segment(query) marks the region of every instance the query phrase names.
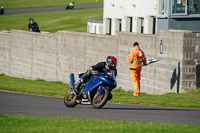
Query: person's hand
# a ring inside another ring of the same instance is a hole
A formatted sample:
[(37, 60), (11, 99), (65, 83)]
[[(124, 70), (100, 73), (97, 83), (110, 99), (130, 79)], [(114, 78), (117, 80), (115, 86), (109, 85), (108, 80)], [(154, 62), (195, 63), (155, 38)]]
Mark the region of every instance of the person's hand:
[(96, 71), (92, 70), (91, 73), (91, 74), (95, 76), (96, 75), (98, 75), (98, 71)]
[(30, 32), (32, 32), (32, 29), (30, 29)]
[(129, 58), (130, 51), (128, 52), (128, 56)]

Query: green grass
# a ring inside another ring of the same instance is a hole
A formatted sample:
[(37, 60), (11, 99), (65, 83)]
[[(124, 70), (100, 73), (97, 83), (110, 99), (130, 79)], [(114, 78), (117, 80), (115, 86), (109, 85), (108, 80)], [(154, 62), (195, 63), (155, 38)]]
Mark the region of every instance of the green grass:
[(37, 79), (39, 80), (29, 80), (25, 79), (17, 78), (6, 76), (2, 74), (0, 76), (0, 89), (6, 90), (13, 91), (21, 92), (34, 94), (47, 95), (51, 96), (64, 97), (64, 96), (66, 92), (70, 87), (70, 86), (61, 82), (48, 82), (43, 80)]
[(97, 3), (96, 0), (0, 0), (0, 6), (4, 6), (5, 9), (10, 8), (20, 8), (37, 7), (54, 6), (64, 6), (68, 4), (70, 3), (68, 2), (74, 1), (75, 3), (75, 5), (77, 5), (90, 4), (103, 3), (103, 0), (99, 0)]
[(138, 97), (136, 97), (132, 96), (133, 92), (126, 92), (120, 89), (118, 89), (112, 92), (114, 96), (111, 102), (120, 103), (137, 104), (149, 105), (164, 106), (178, 107), (191, 108), (200, 108), (200, 89), (195, 90), (197, 91), (192, 92), (176, 94), (177, 93), (171, 93), (160, 95), (151, 95), (143, 93)]
[(0, 18), (0, 30), (9, 30), (13, 29), (24, 30), (28, 31), (28, 20), (31, 16), (38, 24), (40, 29), (40, 31), (44, 31), (55, 32), (61, 30), (77, 31), (82, 32), (86, 32), (87, 30), (87, 19), (102, 19), (103, 17), (103, 10), (102, 8), (98, 8), (96, 9), (79, 10), (61, 11), (53, 12), (33, 13), (24, 14), (12, 15), (1, 15)]
[(146, 133), (198, 133), (200, 130), (200, 126), (198, 125), (175, 124), (170, 124), (146, 122), (145, 123), (139, 122), (129, 122), (119, 121), (97, 120), (89, 119), (67, 118), (48, 118), (42, 117), (44, 118), (37, 117), (25, 116), (19, 115), (21, 116), (16, 116), (0, 115), (0, 131), (3, 133), (57, 133), (112, 133)]
[[(151, 95), (143, 93), (141, 93), (141, 96), (137, 97), (132, 96), (132, 92), (126, 92), (120, 89), (116, 89), (112, 91), (113, 97), (112, 101), (110, 102), (117, 103), (138, 104), (148, 105), (165, 106), (177, 107), (192, 108), (200, 108), (200, 88), (193, 92), (178, 94), (172, 93), (161, 95)], [(64, 84), (60, 82), (49, 82), (42, 80), (30, 80), (12, 77), (11, 77), (1, 74), (0, 77), (0, 90), (5, 90), (21, 92), (26, 93), (36, 94), (47, 95), (51, 96), (64, 97), (64, 96), (66, 92), (69, 88), (69, 84)]]

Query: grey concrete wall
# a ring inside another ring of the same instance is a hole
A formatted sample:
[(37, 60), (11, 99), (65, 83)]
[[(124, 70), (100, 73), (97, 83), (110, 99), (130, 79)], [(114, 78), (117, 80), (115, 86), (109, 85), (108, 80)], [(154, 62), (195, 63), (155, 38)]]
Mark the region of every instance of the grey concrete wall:
[[(155, 35), (132, 34), (126, 33), (121, 33), (119, 36), (120, 44), (121, 44), (119, 48), (119, 58), (120, 62), (119, 65), (121, 69), (119, 69), (120, 74), (119, 75), (119, 81), (118, 81), (122, 87), (123, 88), (127, 88), (132, 89), (132, 82), (130, 79), (130, 73), (128, 69), (128, 65), (125, 61), (127, 57), (128, 49), (129, 51), (131, 47), (133, 42), (135, 41), (139, 42), (141, 47), (145, 54), (148, 60), (149, 58), (158, 59), (159, 61), (143, 68), (141, 76), (142, 77), (141, 82), (141, 90), (152, 94), (160, 94), (164, 93), (175, 92), (179, 91), (183, 92), (181, 81), (181, 75), (179, 71), (181, 71), (180, 66), (181, 68), (182, 62), (183, 40), (183, 38), (184, 32), (176, 32), (160, 31)], [(163, 54), (160, 54), (160, 40), (164, 41), (163, 42)]]
[(31, 77), (32, 79), (36, 79), (38, 78), (47, 80), (52, 81), (57, 81), (57, 68), (58, 70), (57, 61), (57, 53), (58, 43), (58, 39), (57, 35), (47, 35), (35, 33), (36, 34), (32, 34), (32, 69)]
[[(24, 31), (12, 30), (11, 33), (0, 33), (0, 73), (4, 73), (11, 76), (33, 79), (42, 79), (50, 81), (61, 81), (69, 84), (69, 75), (72, 71), (76, 74), (76, 80), (78, 72), (81, 72), (100, 61), (105, 61), (105, 58), (109, 55), (116, 56), (118, 59), (118, 74), (117, 78), (118, 86), (125, 90), (133, 90), (130, 74), (126, 60), (129, 52), (132, 48), (133, 42), (138, 41), (148, 60), (152, 58), (160, 60), (159, 61), (143, 68), (142, 72), (141, 87), (141, 91), (153, 94), (160, 94), (172, 92), (176, 93), (191, 91), (195, 90), (199, 83), (198, 71), (200, 60), (199, 61), (200, 45), (200, 34), (194, 33), (186, 33), (183, 31), (158, 31), (156, 35), (151, 35), (128, 33), (118, 33), (118, 36), (105, 36), (93, 35), (85, 33), (63, 31), (53, 34), (48, 34), (32, 33)], [(163, 54), (160, 54), (160, 41), (163, 40)]]
[(91, 35), (85, 33), (71, 32), (62, 31), (58, 33), (58, 58), (57, 62), (58, 64), (58, 71), (57, 69), (58, 75), (58, 80), (61, 81), (65, 82), (69, 82), (69, 74), (73, 72), (75, 73), (77, 80), (77, 76), (78, 72), (82, 72), (86, 69), (89, 69), (91, 65), (93, 65), (101, 61), (105, 61), (105, 58), (109, 55), (117, 56), (118, 44), (118, 40), (114, 37), (107, 37), (103, 36)]
[(169, 29), (184, 30), (189, 30), (200, 31), (200, 18), (193, 18), (187, 19), (189, 18), (172, 18), (174, 19), (169, 19)]
[(166, 18), (158, 18), (157, 21), (157, 29), (160, 30), (167, 30), (171, 29), (172, 31), (172, 29), (179, 30), (187, 30), (200, 31), (200, 18), (197, 17), (197, 18), (171, 18), (170, 19)]
[(32, 46), (32, 38), (33, 34), (28, 34), (25, 32), (20, 32), (14, 31), (9, 34), (11, 34), (10, 47), (9, 56), (10, 54), (10, 64), (9, 68), (10, 70), (9, 75), (11, 76), (27, 78), (31, 78), (32, 62), (32, 53), (33, 55)]
[(183, 88), (185, 88), (185, 90), (192, 91), (194, 87), (200, 88), (200, 33), (191, 33), (189, 32), (184, 34), (184, 38), (183, 55), (183, 67), (182, 76)]
[(7, 33), (1, 33), (0, 36), (0, 73), (3, 73), (9, 75), (9, 71), (10, 71), (9, 67), (10, 63), (10, 44), (11, 38), (10, 40), (11, 35)]
[[(119, 44), (120, 44), (118, 52), (119, 57), (119, 61), (118, 65), (119, 69), (118, 76), (118, 82), (121, 87), (128, 90), (133, 90), (132, 81), (130, 77), (130, 72), (128, 68), (127, 57), (130, 50), (131, 52), (132, 46), (132, 45), (135, 41), (139, 42), (141, 48), (144, 52), (148, 58), (150, 58), (154, 57), (154, 54), (156, 50), (155, 47), (155, 41), (156, 37), (153, 35), (136, 34), (126, 33), (119, 33)], [(154, 82), (148, 81), (152, 79), (153, 80), (156, 78), (153, 76), (155, 71), (155, 64), (153, 64), (149, 67), (144, 67), (142, 71), (141, 90), (145, 92), (151, 93), (149, 88), (151, 88), (152, 87)], [(144, 76), (146, 77), (142, 76), (147, 72), (147, 68), (149, 70), (148, 75)], [(148, 49), (150, 50), (145, 50)], [(147, 78), (149, 79), (146, 79)]]
[(57, 71), (56, 59), (57, 47), (56, 49), (57, 43), (57, 39), (58, 37), (54, 35), (46, 35), (35, 33), (31, 33), (23, 31), (18, 31), (14, 30), (10, 33), (0, 33), (0, 38), (1, 40), (0, 45), (2, 50), (1, 53), (1, 58), (0, 56), (1, 62), (0, 73), (4, 73), (10, 75), (10, 76), (27, 78), (32, 79), (39, 79), (37, 78), (53, 81), (51, 80), (56, 81), (57, 79), (56, 75)]
[(165, 18), (158, 18), (157, 21), (157, 30), (168, 30), (169, 28), (169, 20)]

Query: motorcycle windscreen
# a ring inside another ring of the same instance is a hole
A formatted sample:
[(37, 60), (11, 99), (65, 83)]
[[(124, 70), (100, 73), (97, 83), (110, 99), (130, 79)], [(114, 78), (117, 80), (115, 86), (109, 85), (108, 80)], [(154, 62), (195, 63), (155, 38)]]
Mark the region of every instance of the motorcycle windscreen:
[(115, 88), (117, 84), (115, 80), (115, 78), (114, 73), (112, 78), (111, 75), (113, 73), (108, 74), (108, 72), (106, 76), (101, 75), (97, 77), (99, 78), (98, 79), (104, 83), (104, 85), (105, 83), (107, 87), (108, 86), (110, 88)]

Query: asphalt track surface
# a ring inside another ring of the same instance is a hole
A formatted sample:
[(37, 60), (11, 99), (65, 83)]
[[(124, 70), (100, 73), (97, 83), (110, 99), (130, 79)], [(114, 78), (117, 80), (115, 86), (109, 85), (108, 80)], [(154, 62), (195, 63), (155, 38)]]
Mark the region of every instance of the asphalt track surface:
[(112, 120), (134, 121), (141, 122), (161, 122), (170, 123), (191, 124), (195, 124), (200, 125), (200, 109), (193, 109), (171, 108), (166, 107), (144, 106), (140, 105), (118, 104), (108, 103), (101, 109), (95, 109), (90, 105), (78, 105), (73, 108), (68, 108), (64, 106), (63, 98), (48, 97), (42, 96), (33, 95), (29, 95), (18, 93), (14, 93), (10, 92), (0, 91), (0, 114), (17, 115), (19, 114), (24, 115), (36, 116), (45, 117), (65, 117), (86, 118)]
[[(25, 8), (9, 9), (5, 9), (5, 11), (4, 15), (18, 14), (29, 13), (34, 13), (43, 12), (58, 11), (64, 11), (66, 7), (67, 6), (57, 6), (53, 7), (41, 7), (29, 8)], [(96, 8), (103, 8), (103, 4), (89, 4), (85, 5), (77, 5), (76, 7), (76, 4), (73, 10), (89, 9)]]

